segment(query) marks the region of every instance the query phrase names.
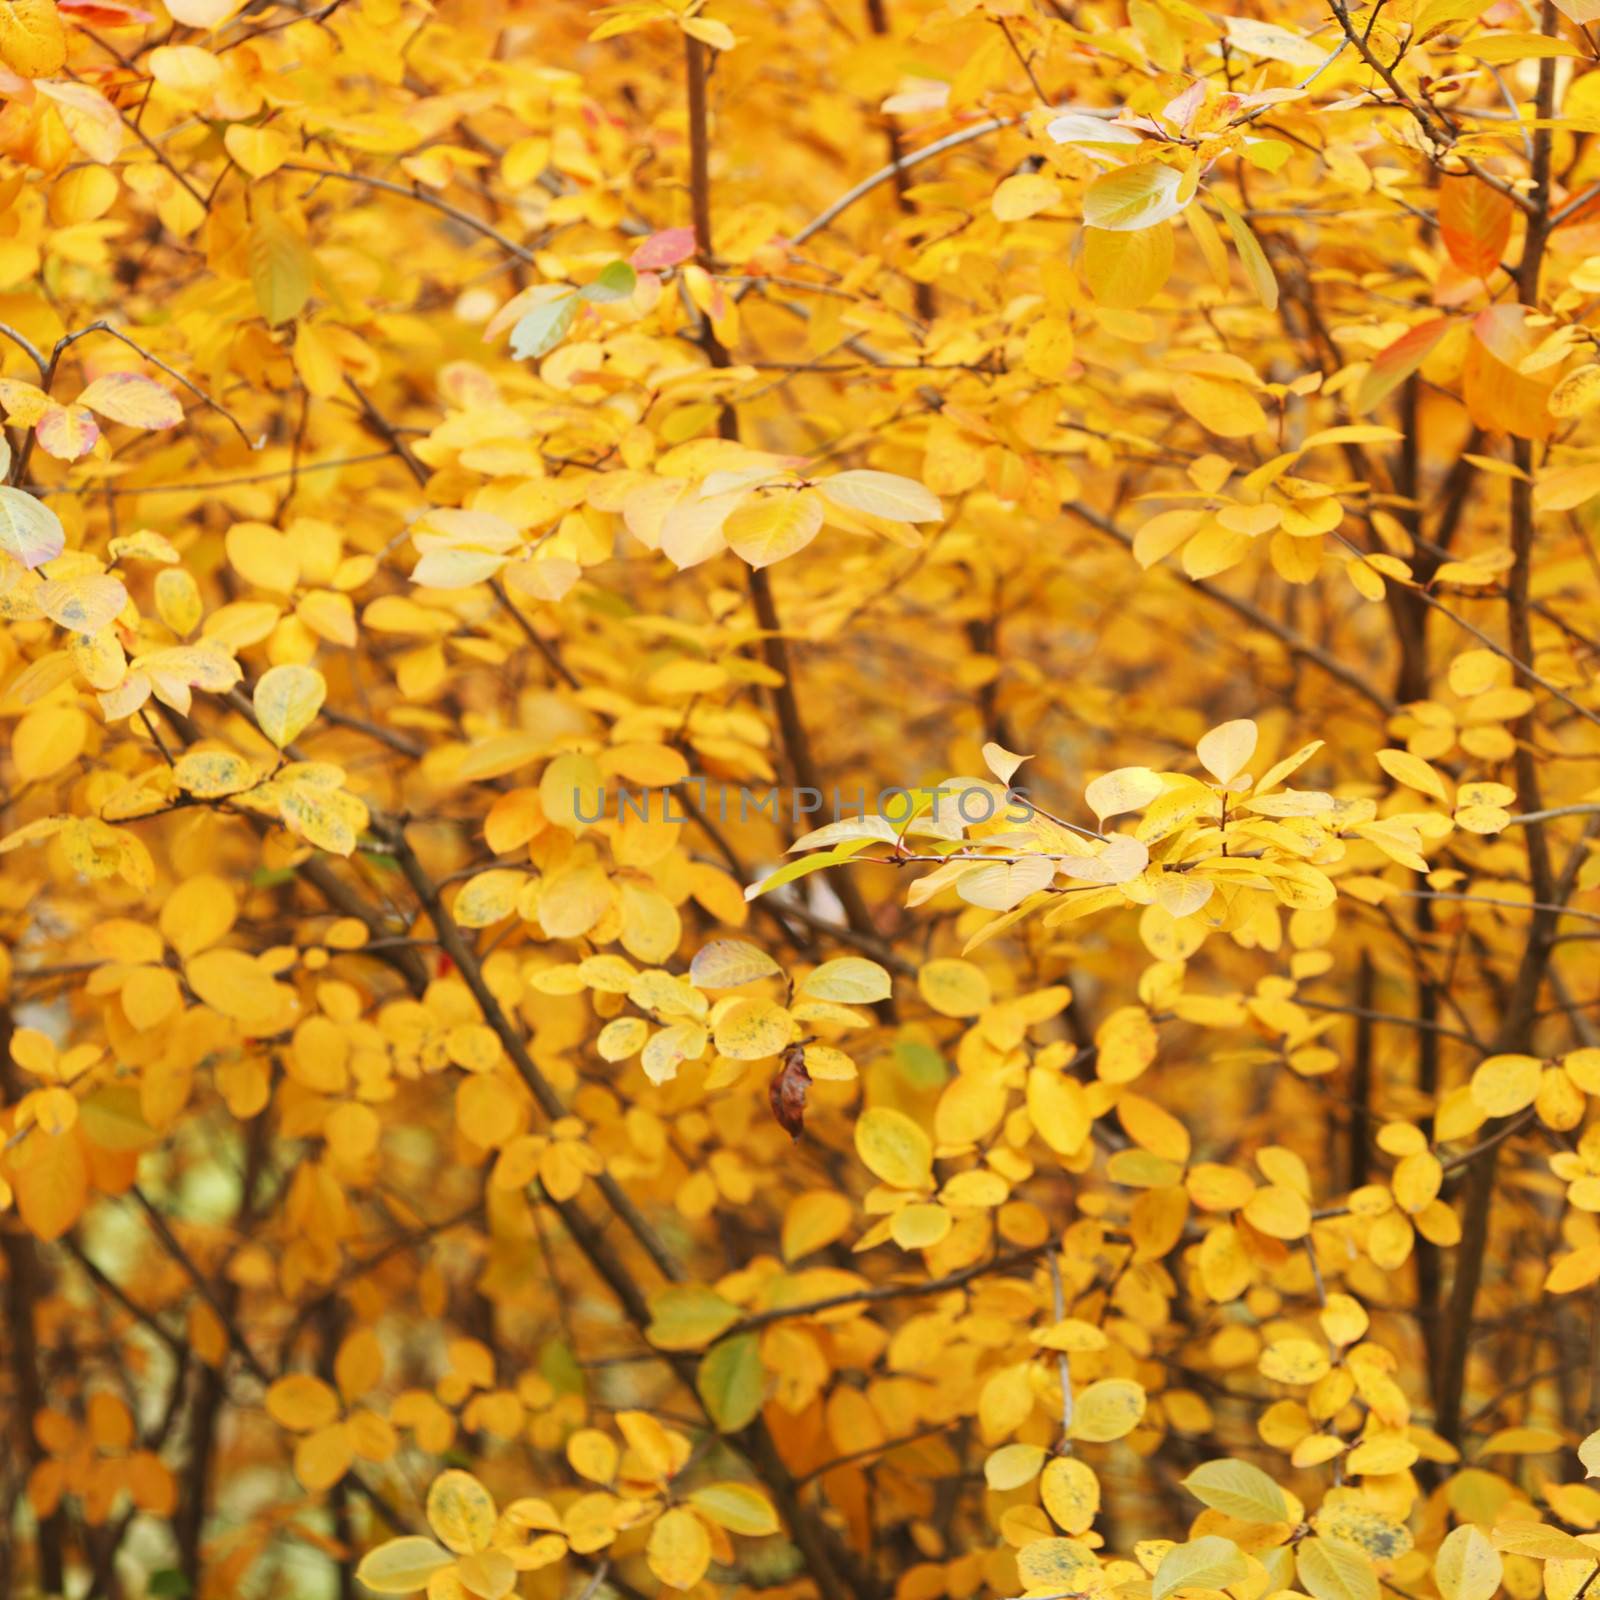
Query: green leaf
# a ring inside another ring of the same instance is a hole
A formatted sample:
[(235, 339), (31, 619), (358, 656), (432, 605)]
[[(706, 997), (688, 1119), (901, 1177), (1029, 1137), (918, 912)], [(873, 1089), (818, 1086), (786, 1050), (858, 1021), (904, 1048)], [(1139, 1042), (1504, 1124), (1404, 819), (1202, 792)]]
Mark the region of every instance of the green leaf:
[(645, 1334), (658, 1349), (687, 1350), (702, 1348), (740, 1319), (740, 1309), (708, 1288), (698, 1285), (670, 1285), (652, 1296), (650, 1303), (652, 1321)]
[(736, 1482), (719, 1482), (691, 1491), (688, 1502), (705, 1517), (719, 1526), (744, 1536), (761, 1537), (778, 1532), (780, 1527), (776, 1514), (766, 1496), (750, 1485)]
[(1261, 1469), (1248, 1463), (1231, 1459), (1218, 1459), (1201, 1464), (1183, 1480), (1184, 1487), (1205, 1505), (1235, 1519), (1258, 1523), (1274, 1523), (1288, 1520), (1288, 1505), (1280, 1487)]
[(587, 1388), (584, 1370), (577, 1360), (570, 1346), (563, 1341), (550, 1340), (541, 1348), (539, 1359), (539, 1374), (561, 1395), (583, 1395)]
[(539, 359), (557, 346), (569, 331), (576, 316), (579, 300), (576, 294), (567, 294), (536, 306), (522, 317), (513, 328), (510, 343), (511, 354), (516, 359)]
[(914, 1088), (928, 1090), (942, 1086), (948, 1079), (949, 1071), (946, 1061), (938, 1050), (926, 1044), (911, 1040), (899, 1040), (894, 1047), (894, 1059), (902, 1077)]
[(628, 298), (634, 291), (638, 278), (633, 267), (626, 261), (618, 260), (608, 264), (594, 280), (579, 291), (579, 298), (594, 303), (604, 303)]
[(727, 1340), (711, 1349), (700, 1363), (696, 1381), (697, 1390), (717, 1428), (726, 1433), (738, 1432), (754, 1420), (762, 1407), (766, 1381), (759, 1350), (759, 1337), (754, 1333), (747, 1333)]
[(1209, 1535), (1174, 1547), (1167, 1552), (1156, 1571), (1152, 1586), (1152, 1600), (1160, 1600), (1180, 1589), (1198, 1589), (1218, 1590), (1245, 1580), (1249, 1574), (1249, 1567), (1236, 1542), (1217, 1535)]
[(883, 841), (873, 838), (863, 838), (804, 858), (781, 867), (757, 884), (746, 888), (744, 898), (748, 901), (817, 870), (845, 863), (867, 846)]

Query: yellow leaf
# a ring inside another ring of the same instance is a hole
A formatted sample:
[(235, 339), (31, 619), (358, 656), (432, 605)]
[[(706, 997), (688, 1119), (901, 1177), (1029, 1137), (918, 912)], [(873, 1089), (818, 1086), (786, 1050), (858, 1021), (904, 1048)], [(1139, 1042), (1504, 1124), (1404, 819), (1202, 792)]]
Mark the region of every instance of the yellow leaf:
[(321, 674), (313, 668), (300, 665), (284, 665), (271, 668), (257, 681), (252, 698), (258, 724), (265, 735), (281, 750), (292, 743), (315, 719), (326, 697), (327, 685)]
[(1125, 1093), (1118, 1102), (1117, 1111), (1119, 1120), (1131, 1139), (1142, 1148), (1163, 1159), (1181, 1165), (1187, 1163), (1191, 1152), (1191, 1140), (1188, 1130), (1182, 1122), (1151, 1100), (1133, 1093)]
[(255, 770), (241, 757), (227, 751), (199, 751), (184, 755), (175, 762), (172, 771), (173, 780), (178, 787), (200, 799), (220, 797), (241, 792), (251, 787), (255, 781)]
[(800, 986), (800, 992), (808, 997), (853, 1005), (866, 1004), (888, 999), (891, 993), (890, 975), (879, 963), (860, 957), (841, 957), (824, 963), (805, 977)]
[(901, 1111), (881, 1106), (868, 1109), (856, 1122), (854, 1138), (857, 1153), (870, 1172), (884, 1183), (903, 1189), (926, 1189), (932, 1185), (932, 1143), (921, 1127)]
[(276, 326), (297, 316), (305, 306), (311, 291), (312, 266), (310, 252), (303, 237), (271, 209), (259, 213), (248, 239), (248, 264), (258, 309), (269, 324)]
[(1249, 1577), (1249, 1568), (1243, 1553), (1233, 1540), (1212, 1533), (1173, 1547), (1161, 1558), (1151, 1585), (1152, 1600), (1162, 1600), (1178, 1590), (1219, 1591), (1242, 1582)]
[(429, 1579), (436, 1571), (453, 1563), (455, 1557), (432, 1540), (419, 1536), (408, 1536), (387, 1541), (366, 1554), (355, 1574), (360, 1583), (378, 1594), (408, 1594), (426, 1587)]
[(1184, 1486), (1204, 1504), (1236, 1520), (1260, 1523), (1277, 1523), (1289, 1520), (1288, 1504), (1280, 1487), (1260, 1468), (1246, 1462), (1230, 1459), (1208, 1461), (1196, 1468), (1183, 1480)]
[(1273, 1381), (1293, 1385), (1310, 1385), (1328, 1373), (1330, 1362), (1327, 1350), (1307, 1339), (1288, 1338), (1279, 1340), (1268, 1346), (1260, 1358), (1259, 1367), (1263, 1375)]
[(936, 496), (914, 480), (881, 471), (860, 469), (842, 472), (817, 482), (816, 488), (827, 502), (845, 510), (901, 522), (941, 521), (944, 516), (943, 508)]
[(1469, 1523), (1453, 1529), (1442, 1541), (1434, 1560), (1435, 1579), (1443, 1600), (1490, 1600), (1500, 1586), (1503, 1568), (1501, 1557), (1478, 1526)]
[(1378, 1600), (1380, 1592), (1375, 1571), (1367, 1555), (1357, 1546), (1335, 1538), (1315, 1537), (1301, 1542), (1296, 1552), (1296, 1569), (1302, 1585), (1317, 1600)]
[[(570, 752), (559, 755), (549, 763), (540, 779), (539, 798), (544, 815), (549, 822), (572, 833), (579, 833), (603, 814), (606, 796), (599, 767), (593, 756), (584, 753)], [(483, 772), (474, 769), (474, 775), (486, 777), (496, 775), (493, 771)]]
[(1595, 1548), (1554, 1526), (1530, 1520), (1508, 1520), (1497, 1522), (1491, 1533), (1492, 1543), (1497, 1551), (1543, 1560), (1567, 1561), (1580, 1560), (1594, 1563), (1597, 1555)]
[(1123, 767), (1107, 773), (1089, 783), (1084, 792), (1084, 797), (1100, 824), (1111, 816), (1141, 809), (1162, 792), (1165, 786), (1159, 776), (1148, 767)]
[(483, 1485), (468, 1472), (452, 1469), (441, 1474), (433, 1480), (427, 1496), (426, 1513), (430, 1525), (445, 1547), (460, 1554), (487, 1549), (494, 1532), (496, 1517), (494, 1503)]
[(1092, 181), (1083, 196), (1083, 221), (1092, 228), (1116, 231), (1146, 230), (1181, 213), (1188, 200), (1182, 198), (1183, 175), (1174, 168), (1155, 162), (1125, 166), (1101, 175)]
[(502, 1600), (515, 1589), (519, 1570), (508, 1553), (499, 1549), (487, 1549), (462, 1555), (456, 1563), (455, 1573), (464, 1591), (480, 1600)]
[(1075, 1439), (1091, 1442), (1108, 1442), (1122, 1438), (1132, 1431), (1144, 1417), (1147, 1401), (1146, 1393), (1140, 1385), (1128, 1379), (1103, 1379), (1088, 1386), (1074, 1401), (1072, 1417), (1071, 1436)]
[(238, 913), (238, 903), (232, 888), (226, 880), (213, 874), (197, 874), (177, 884), (160, 910), (159, 924), (162, 935), (180, 956), (188, 957), (217, 943), (232, 927)]
[(1196, 749), (1201, 763), (1218, 783), (1228, 785), (1254, 755), (1258, 735), (1254, 721), (1243, 719), (1219, 725), (1203, 736)]
[(1556, 1256), (1546, 1274), (1543, 1287), (1548, 1293), (1565, 1294), (1587, 1287), (1600, 1279), (1600, 1246), (1591, 1245)]
[[(59, 518), (37, 498), (9, 485), (0, 484), (0, 550), (16, 558), (27, 568), (36, 568), (60, 555), (65, 545), (65, 533)], [(10, 9), (9, 0), (0, 0), (0, 18)]]
[(1225, 438), (1243, 438), (1265, 430), (1269, 425), (1267, 417), (1252, 393), (1239, 383), (1185, 372), (1173, 381), (1173, 395), (1183, 409), (1210, 432)]
[(1510, 1116), (1533, 1103), (1538, 1091), (1543, 1068), (1538, 1057), (1513, 1054), (1488, 1057), (1473, 1072), (1470, 1088), (1473, 1102), (1489, 1116)]
[(940, 1014), (949, 1017), (977, 1016), (989, 1003), (992, 991), (987, 975), (973, 963), (957, 958), (941, 958), (924, 964), (919, 970), (917, 981), (919, 993), (929, 1006)]
[(68, 461), (80, 459), (92, 450), (100, 435), (98, 424), (92, 414), (82, 406), (54, 407), (37, 425), (36, 436), (41, 447), (55, 458)]
[(1084, 1462), (1076, 1457), (1056, 1456), (1046, 1465), (1040, 1483), (1041, 1500), (1051, 1519), (1068, 1535), (1081, 1535), (1090, 1529), (1100, 1506), (1100, 1484), (1095, 1472)]
[(516, 908), (518, 897), (529, 881), (526, 874), (506, 869), (491, 869), (474, 876), (463, 885), (451, 908), (452, 914), (460, 926), (471, 928), (488, 927), (510, 916)]
[(1561, 1450), (1564, 1445), (1564, 1435), (1551, 1428), (1526, 1426), (1500, 1429), (1483, 1442), (1482, 1455), (1501, 1453), (1528, 1454), (1546, 1454)]
[(646, 1547), (646, 1558), (652, 1574), (662, 1583), (681, 1590), (691, 1589), (703, 1577), (710, 1563), (712, 1551), (710, 1538), (704, 1525), (695, 1513), (683, 1507), (676, 1507), (664, 1513), (652, 1527)]
[(1149, 303), (1161, 290), (1171, 274), (1176, 246), (1171, 223), (1163, 221), (1152, 227), (1126, 232), (1093, 227), (1083, 229), (1082, 267), (1090, 292), (1098, 304), (1115, 309), (1135, 310)]
[(609, 1435), (597, 1429), (589, 1428), (578, 1430), (567, 1439), (566, 1452), (568, 1462), (579, 1476), (595, 1483), (610, 1484), (615, 1477), (620, 1457), (616, 1443)]
[(1029, 1118), (1040, 1137), (1059, 1155), (1071, 1156), (1081, 1149), (1091, 1130), (1092, 1121), (1083, 1087), (1076, 1079), (1045, 1067), (1035, 1066), (1029, 1070), (1027, 1081), (1027, 1106)]
[(1046, 173), (1018, 173), (1002, 180), (991, 198), (991, 209), (995, 218), (1002, 222), (1019, 221), (1057, 205), (1061, 198), (1061, 186)]
[(795, 1198), (785, 1214), (782, 1232), (782, 1249), (785, 1262), (793, 1262), (824, 1248), (845, 1235), (853, 1220), (853, 1211), (848, 1199), (834, 1190), (812, 1190)]
[(1583, 504), (1600, 492), (1600, 462), (1550, 469), (1541, 472), (1536, 482), (1533, 495), (1535, 510), (1542, 512), (1557, 512), (1572, 509)]
[[(1217, 208), (1230, 232), (1247, 278), (1262, 306), (1269, 312), (1276, 310), (1279, 297), (1278, 285), (1270, 263), (1255, 235), (1243, 217), (1217, 195), (1211, 194), (1211, 202)], [(1244, 19), (1230, 18), (1230, 24)]]
[(952, 1230), (954, 1219), (947, 1209), (935, 1201), (906, 1206), (895, 1212), (891, 1222), (891, 1236), (899, 1247), (905, 1250), (929, 1249), (943, 1242)]
[(119, 372), (102, 376), (91, 383), (78, 397), (78, 403), (113, 421), (148, 430), (166, 430), (182, 423), (184, 412), (176, 396), (161, 384), (135, 373)]
[(336, 1422), (303, 1436), (297, 1443), (294, 1454), (295, 1475), (306, 1489), (317, 1492), (330, 1488), (344, 1476), (354, 1462), (354, 1442), (349, 1428), (344, 1422)]
[(327, 1427), (340, 1416), (340, 1404), (338, 1396), (326, 1382), (307, 1374), (292, 1374), (276, 1381), (268, 1388), (263, 1403), (269, 1415), (281, 1426), (297, 1432), (304, 1432)]
[(198, 998), (224, 1016), (236, 1020), (255, 1033), (272, 1033), (293, 1020), (294, 990), (276, 982), (256, 959), (242, 950), (222, 949), (205, 951), (186, 962), (185, 979)]
[(699, 950), (691, 962), (689, 973), (691, 981), (703, 988), (727, 988), (738, 987), (762, 978), (779, 974), (781, 968), (763, 951), (745, 940), (713, 940)]
[(1392, 1185), (1397, 1203), (1408, 1213), (1420, 1213), (1433, 1203), (1440, 1189), (1443, 1176), (1442, 1165), (1430, 1150), (1420, 1150), (1407, 1155), (1396, 1165)]
[(74, 1129), (58, 1136), (43, 1134), (28, 1139), (15, 1149), (11, 1178), (18, 1214), (29, 1232), (46, 1243), (60, 1237), (77, 1222), (88, 1200), (90, 1175), (80, 1130)]
[(1306, 1200), (1292, 1189), (1276, 1186), (1268, 1186), (1255, 1191), (1246, 1205), (1243, 1214), (1253, 1227), (1271, 1237), (1291, 1241), (1301, 1239), (1311, 1230), (1311, 1212)]
[(684, 33), (718, 50), (731, 50), (737, 42), (735, 36), (726, 23), (705, 17), (692, 16), (679, 18), (679, 25)]
[[(367, 1393), (381, 1381), (385, 1369), (381, 1343), (372, 1329), (362, 1328), (353, 1332), (341, 1342), (335, 1360), (335, 1377), (341, 1394), (347, 1402)], [(356, 1105), (355, 1109), (370, 1110)]]
[(1030, 1539), (1016, 1555), (1017, 1567), (1023, 1583), (1028, 1589), (1042, 1592), (1093, 1593), (1098, 1592), (1089, 1586), (1092, 1580), (1100, 1577), (1102, 1570), (1095, 1554), (1087, 1545), (1076, 1539), (1047, 1537)]
[(230, 157), (250, 178), (261, 179), (277, 170), (288, 157), (290, 150), (289, 140), (281, 133), (269, 127), (255, 128), (236, 122), (227, 128), (224, 135), (224, 143)]
[(820, 498), (812, 491), (775, 492), (760, 496), (735, 509), (723, 524), (722, 533), (729, 547), (752, 567), (763, 568), (797, 553), (810, 543), (822, 526), (823, 510)]
[(53, 0), (5, 0), (0, 5), (0, 62), (20, 77), (31, 79), (46, 78), (58, 72), (65, 63), (67, 52), (66, 34)]
[(17, 723), (11, 737), (11, 754), (17, 777), (24, 782), (34, 782), (48, 778), (76, 762), (85, 749), (89, 734), (89, 723), (85, 714), (74, 706), (47, 706), (30, 712)]
[(735, 1001), (720, 1013), (712, 1034), (716, 1047), (723, 1055), (735, 1060), (757, 1060), (776, 1055), (796, 1038), (796, 1026), (788, 1011), (773, 1001), (761, 999), (742, 999)]
[(1003, 1492), (1018, 1488), (1037, 1477), (1046, 1459), (1046, 1451), (1038, 1444), (1012, 1443), (1000, 1447), (987, 1457), (984, 1467), (985, 1479), (990, 1489)]
[(641, 1051), (648, 1037), (648, 1026), (640, 1017), (617, 1018), (602, 1029), (596, 1041), (596, 1048), (602, 1059), (613, 1062), (625, 1060)]
[(124, 1013), (133, 1027), (141, 1031), (159, 1025), (181, 1008), (182, 997), (176, 974), (163, 967), (141, 967), (133, 973), (121, 991), (121, 1001)]
[(1427, 794), (1447, 804), (1449, 797), (1443, 779), (1428, 763), (1405, 751), (1396, 749), (1388, 749), (1377, 752), (1377, 763), (1398, 783)]

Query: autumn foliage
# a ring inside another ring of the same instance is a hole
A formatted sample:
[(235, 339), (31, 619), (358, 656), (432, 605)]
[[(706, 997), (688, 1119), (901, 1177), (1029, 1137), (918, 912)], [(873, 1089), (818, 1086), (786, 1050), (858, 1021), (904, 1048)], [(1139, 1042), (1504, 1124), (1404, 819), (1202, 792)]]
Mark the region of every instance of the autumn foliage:
[(326, 0), (0, 0), (0, 1597), (426, 1597), (436, 1600), (1493, 1600), (1583, 1600), (1599, 1573), (1600, 1190), (1600, 5), (1593, 0), (1240, 0), (1229, 13), (1174, 0)]

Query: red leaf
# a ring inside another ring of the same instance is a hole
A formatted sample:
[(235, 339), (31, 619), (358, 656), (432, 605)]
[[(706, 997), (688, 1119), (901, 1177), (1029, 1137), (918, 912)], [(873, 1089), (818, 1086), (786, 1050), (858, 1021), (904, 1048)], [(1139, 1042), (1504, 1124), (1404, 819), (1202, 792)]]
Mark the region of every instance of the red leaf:
[(89, 23), (104, 27), (125, 27), (153, 23), (155, 19), (154, 14), (136, 7), (117, 3), (117, 0), (58, 0), (57, 9), (61, 14), (81, 23)]
[(693, 257), (696, 248), (694, 230), (688, 227), (674, 227), (655, 233), (641, 243), (630, 256), (630, 264), (639, 270), (661, 269), (677, 265)]
[(1464, 272), (1486, 281), (1497, 269), (1510, 236), (1513, 214), (1512, 201), (1474, 176), (1445, 176), (1440, 185), (1439, 218), (1442, 239), (1453, 262)]
[(797, 1142), (802, 1136), (809, 1087), (812, 1081), (805, 1063), (803, 1047), (795, 1046), (785, 1051), (781, 1068), (771, 1082), (769, 1096), (774, 1118)]
[(1379, 353), (1362, 382), (1354, 403), (1356, 414), (1365, 414), (1417, 370), (1451, 327), (1452, 319), (1444, 317), (1418, 324)]

